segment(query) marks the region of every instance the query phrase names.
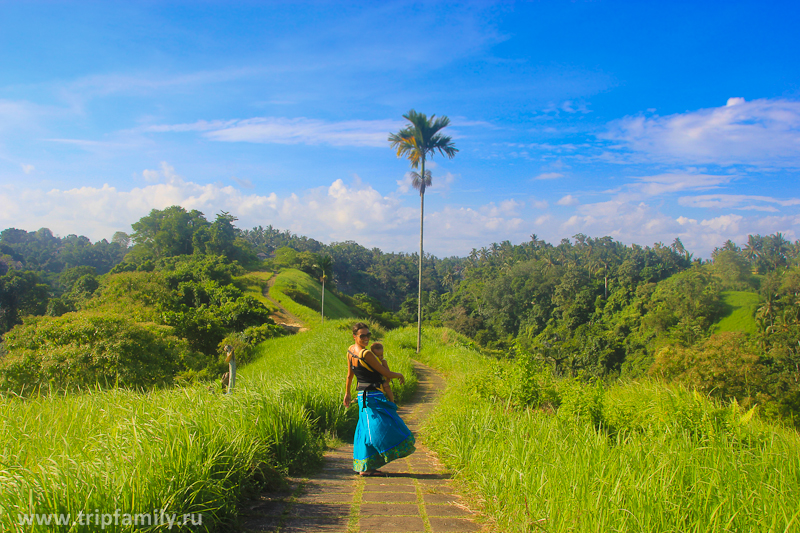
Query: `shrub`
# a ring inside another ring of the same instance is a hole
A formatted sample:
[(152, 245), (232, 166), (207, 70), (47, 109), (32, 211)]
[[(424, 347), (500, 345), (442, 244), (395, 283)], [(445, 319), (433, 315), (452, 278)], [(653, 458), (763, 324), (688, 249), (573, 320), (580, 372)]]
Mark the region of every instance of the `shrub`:
[(99, 386), (103, 387), (150, 388), (171, 383), (176, 373), (187, 366), (197, 365), (200, 360), (191, 351), (186, 342), (172, 335), (170, 329), (157, 327), (147, 328), (118, 316), (96, 316), (74, 313), (69, 313), (59, 317), (36, 317), (27, 319), (24, 324), (6, 335), (5, 343), (9, 353), (0, 365), (0, 388), (18, 393), (40, 388), (63, 390)]

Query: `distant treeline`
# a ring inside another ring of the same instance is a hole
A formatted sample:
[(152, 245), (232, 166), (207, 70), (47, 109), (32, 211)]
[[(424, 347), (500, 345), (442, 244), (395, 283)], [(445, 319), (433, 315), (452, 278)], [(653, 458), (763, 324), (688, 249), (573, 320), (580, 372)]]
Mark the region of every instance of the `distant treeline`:
[[(741, 402), (771, 404), (776, 412), (800, 414), (800, 245), (777, 235), (752, 235), (741, 245), (728, 241), (714, 251), (710, 262), (694, 258), (679, 240), (647, 246), (625, 245), (608, 237), (594, 238), (579, 234), (554, 245), (535, 236), (515, 246), (508, 241), (474, 250), (466, 257), (441, 259), (426, 254), (423, 267), (423, 317), (429, 325), (444, 325), (470, 337), (484, 349), (506, 358), (525, 353), (560, 373), (596, 380), (656, 373)], [(116, 233), (112, 241), (91, 242), (84, 237), (56, 238), (46, 228), (33, 233), (11, 228), (0, 233), (0, 333), (9, 330), (25, 315), (58, 315), (87, 306), (83, 301), (105, 282), (107, 276), (122, 273), (173, 271), (176, 258), (195, 258), (184, 269), (207, 256), (238, 271), (300, 268), (319, 280), (324, 255), (334, 260), (327, 286), (347, 296), (368, 316), (388, 326), (417, 322), (417, 255), (368, 249), (352, 241), (328, 244), (267, 226), (244, 230), (234, 227), (235, 217), (223, 211), (212, 223), (201, 212), (174, 206), (153, 212), (132, 225), (133, 234)], [(179, 283), (169, 290), (184, 292), (170, 300), (206, 311), (181, 311), (182, 321), (174, 322), (194, 348), (209, 353), (213, 344), (200, 345), (202, 315), (213, 309), (216, 295), (189, 297)], [(722, 320), (735, 312), (741, 315), (736, 326)], [(737, 305), (736, 301), (752, 302), (752, 312)], [(207, 283), (201, 276), (192, 283)], [(233, 331), (225, 325), (219, 332)]]

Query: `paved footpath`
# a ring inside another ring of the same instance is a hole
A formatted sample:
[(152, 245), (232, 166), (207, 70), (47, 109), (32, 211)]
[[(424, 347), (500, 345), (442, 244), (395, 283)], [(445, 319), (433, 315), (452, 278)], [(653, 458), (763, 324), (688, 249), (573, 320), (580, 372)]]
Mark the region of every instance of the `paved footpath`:
[[(437, 459), (436, 454), (418, 442), (416, 452), (410, 456), (393, 462), (381, 468), (387, 477), (360, 477), (352, 471), (352, 445), (345, 445), (326, 452), (321, 472), (309, 478), (296, 479), (287, 493), (264, 493), (260, 499), (251, 502), (244, 508), (241, 516), (245, 531), (256, 533), (354, 533), (467, 532), (488, 531), (473, 521), (476, 516), (461, 503), (459, 496), (453, 492), (448, 474)], [(419, 383), (412, 400), (399, 409), (399, 414), (417, 436), (420, 423), (432, 409), (435, 398), (444, 387), (442, 378), (430, 368), (415, 362)]]

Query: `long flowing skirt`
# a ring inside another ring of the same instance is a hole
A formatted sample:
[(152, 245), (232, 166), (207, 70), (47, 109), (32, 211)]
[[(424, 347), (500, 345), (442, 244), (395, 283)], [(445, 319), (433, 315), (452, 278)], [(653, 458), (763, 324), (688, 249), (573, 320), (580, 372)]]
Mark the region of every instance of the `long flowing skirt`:
[(381, 391), (358, 392), (359, 418), (354, 439), (354, 470), (358, 472), (376, 469), (396, 459), (408, 456), (415, 451), (415, 437), (397, 413), (397, 405), (387, 399)]

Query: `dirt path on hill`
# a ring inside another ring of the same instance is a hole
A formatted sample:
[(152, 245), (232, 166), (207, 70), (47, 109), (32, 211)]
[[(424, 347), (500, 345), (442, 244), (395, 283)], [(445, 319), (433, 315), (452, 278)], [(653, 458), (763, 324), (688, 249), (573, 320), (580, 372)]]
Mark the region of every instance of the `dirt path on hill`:
[(277, 307), (279, 310), (269, 315), (276, 323), (294, 332), (307, 331), (307, 328), (300, 318), (290, 312), (286, 309), (275, 299), (268, 293), (273, 286), (277, 276), (277, 274), (270, 277), (267, 281), (267, 287), (263, 292), (264, 297)]
[[(488, 525), (481, 526), (475, 520), (476, 516), (452, 489), (449, 474), (438, 460), (436, 454), (418, 442), (416, 452), (410, 456), (393, 462), (381, 468), (387, 477), (360, 477), (352, 471), (353, 445), (349, 444), (330, 450), (325, 454), (321, 471), (310, 477), (291, 480), (290, 493), (268, 493), (244, 506), (241, 518), (245, 531), (252, 533), (350, 533), (468, 532), (491, 531)], [(416, 435), (421, 423), (428, 415), (444, 385), (443, 379), (435, 370), (416, 362), (414, 366), (419, 380), (417, 389), (411, 401), (399, 409), (399, 414)]]

